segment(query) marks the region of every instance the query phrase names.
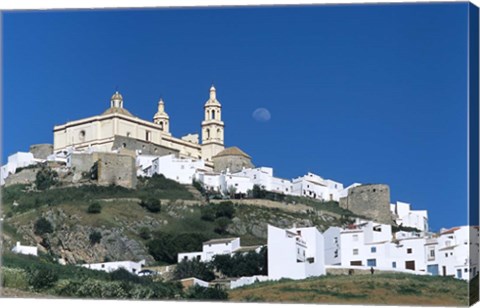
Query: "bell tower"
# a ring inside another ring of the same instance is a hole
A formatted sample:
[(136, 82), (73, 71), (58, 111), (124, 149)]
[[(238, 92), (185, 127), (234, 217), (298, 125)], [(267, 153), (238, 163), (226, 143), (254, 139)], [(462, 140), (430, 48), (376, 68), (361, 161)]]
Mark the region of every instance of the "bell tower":
[(165, 112), (165, 108), (163, 99), (161, 98), (158, 103), (158, 110), (153, 119), (155, 124), (159, 125), (161, 130), (165, 133), (169, 134), (169, 117), (167, 113)]
[(204, 121), (202, 121), (202, 159), (206, 161), (211, 161), (212, 157), (224, 149), (224, 124), (221, 118), (221, 104), (216, 98), (216, 88), (212, 85), (210, 89), (210, 96), (204, 106)]

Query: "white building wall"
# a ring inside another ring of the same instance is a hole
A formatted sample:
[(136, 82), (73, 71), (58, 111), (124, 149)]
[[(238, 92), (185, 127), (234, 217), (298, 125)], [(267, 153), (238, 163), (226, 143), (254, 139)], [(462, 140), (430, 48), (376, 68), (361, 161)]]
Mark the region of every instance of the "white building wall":
[(229, 191), (230, 187), (235, 187), (235, 193), (246, 194), (248, 190), (252, 190), (254, 185), (250, 178), (245, 176), (241, 176), (236, 174), (221, 174), (220, 176), (220, 180), (221, 192), (225, 192), (224, 193)]
[(240, 238), (236, 238), (229, 242), (214, 244), (210, 244), (204, 243), (203, 248), (203, 256), (202, 261), (207, 262), (212, 260), (212, 258), (216, 255), (226, 254), (230, 254), (232, 253), (240, 247)]
[(122, 268), (133, 274), (137, 274), (142, 270), (142, 266), (145, 265), (145, 260), (143, 260), (139, 262), (127, 261), (109, 262), (89, 264), (84, 264), (80, 265), (80, 266), (95, 270), (100, 270), (108, 272), (112, 272), (121, 268)]
[(304, 279), (311, 276), (325, 275), (325, 263), (323, 237), (316, 228), (295, 228), (287, 230), (282, 229), (269, 225), (268, 228), (268, 266), (269, 264), (268, 275), (269, 279), (277, 280), (283, 278), (300, 279)]
[(38, 256), (38, 250), (36, 246), (24, 246), (19, 243), (21, 242), (17, 242), (15, 247), (12, 250), (13, 253), (28, 255), (31, 255)]
[(36, 164), (41, 161), (34, 158), (33, 154), (29, 152), (18, 152), (8, 157), (7, 164), (3, 165), (0, 170), (0, 185), (5, 185), (5, 179), (10, 175), (15, 173), (17, 168), (23, 168), (32, 165)]
[(327, 265), (337, 265), (341, 264), (341, 247), (340, 243), (341, 239), (340, 232), (341, 234), (342, 229), (338, 227), (330, 227), (323, 233), (324, 241), (325, 263)]

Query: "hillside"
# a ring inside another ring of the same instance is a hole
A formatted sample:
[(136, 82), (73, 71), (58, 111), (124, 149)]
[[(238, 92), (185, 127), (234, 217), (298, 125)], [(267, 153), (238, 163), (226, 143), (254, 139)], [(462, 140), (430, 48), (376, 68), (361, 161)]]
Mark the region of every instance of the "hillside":
[[(2, 208), (5, 218), (3, 222), (2, 243), (4, 251), (9, 251), (18, 240), (24, 245), (39, 245), (41, 252), (49, 255), (56, 259), (63, 258), (67, 264), (101, 262), (108, 260), (146, 260), (148, 264), (161, 264), (174, 262), (173, 257), (168, 260), (156, 260), (149, 250), (149, 242), (161, 235), (183, 235), (187, 244), (172, 249), (172, 254), (193, 249), (201, 250), (201, 242), (208, 239), (235, 236), (241, 237), (241, 245), (266, 244), (267, 224), (273, 224), (279, 227), (304, 226), (316, 226), (322, 231), (332, 225), (339, 225), (352, 214), (340, 208), (336, 203), (321, 203), (298, 199), (279, 202), (255, 199), (233, 200), (234, 215), (227, 220), (228, 224), (219, 228), (218, 218), (206, 219), (204, 212), (206, 203), (192, 186), (184, 186), (160, 176), (150, 179), (141, 179), (135, 191), (115, 186), (99, 186), (91, 185), (54, 188), (43, 191), (34, 191), (27, 185), (13, 185), (2, 190)], [(41, 218), (47, 219), (52, 225), (52, 232), (41, 235), (35, 234), (35, 224)], [(139, 204), (147, 198), (161, 200), (161, 208), (160, 212), (152, 212)], [(88, 207), (94, 203), (100, 204), (101, 209), (100, 213), (89, 213)], [(213, 208), (226, 200), (212, 200)], [(92, 236), (95, 232), (97, 240), (92, 241)]]
[(448, 277), (432, 276), (421, 276), (405, 274), (373, 274), (375, 275), (333, 276), (329, 275), (303, 280), (291, 280), (283, 279), (277, 282), (263, 282), (229, 291), (229, 300), (236, 302), (305, 303), (338, 304), (399, 305), (468, 306), (468, 291), (467, 282)]

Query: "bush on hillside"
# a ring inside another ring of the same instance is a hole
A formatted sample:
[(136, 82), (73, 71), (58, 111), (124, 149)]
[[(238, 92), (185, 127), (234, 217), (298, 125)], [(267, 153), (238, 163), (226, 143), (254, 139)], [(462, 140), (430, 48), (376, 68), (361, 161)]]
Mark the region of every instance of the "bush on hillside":
[(212, 269), (211, 265), (207, 263), (202, 262), (198, 260), (183, 260), (179, 263), (178, 263), (174, 271), (174, 278), (179, 280), (185, 278), (194, 277), (206, 281), (211, 281), (215, 279), (215, 276)]
[(218, 285), (216, 285), (213, 287), (209, 287), (207, 288), (196, 285), (195, 286), (188, 288), (185, 294), (185, 298), (189, 299), (204, 300), (227, 300), (228, 298), (228, 293)]
[(37, 173), (36, 176), (35, 184), (37, 189), (40, 190), (45, 190), (57, 184), (58, 182), (58, 175), (56, 171), (51, 170), (51, 168), (43, 166)]
[(151, 233), (149, 228), (147, 227), (141, 227), (138, 234), (142, 239), (147, 240), (151, 238)]
[(42, 217), (43, 218), (39, 218), (34, 224), (34, 232), (35, 234), (40, 236), (45, 234), (52, 233), (53, 231), (53, 227), (49, 220), (46, 219)]
[(229, 218), (225, 217), (220, 217), (215, 220), (215, 226), (214, 231), (219, 234), (223, 234), (227, 233), (227, 229), (231, 222), (231, 221)]
[(87, 213), (93, 214), (97, 214), (101, 213), (102, 207), (100, 203), (98, 202), (94, 202), (90, 204), (87, 210)]
[(100, 232), (98, 231), (94, 231), (90, 233), (89, 238), (91, 246), (92, 245), (94, 245), (101, 242), (102, 236)]
[(177, 257), (178, 253), (189, 251), (198, 251), (202, 249), (202, 243), (208, 239), (202, 233), (191, 233), (173, 234), (157, 232), (154, 236), (154, 238), (147, 243), (148, 250), (155, 260), (172, 264), (177, 262)]
[(28, 276), (27, 274), (28, 283), (34, 290), (38, 290), (47, 289), (53, 287), (58, 280), (58, 276), (56, 272), (50, 268), (43, 266), (32, 266), (27, 270)]
[(223, 274), (228, 277), (235, 277), (259, 275), (267, 275), (268, 270), (267, 266), (267, 252), (266, 248), (262, 248), (259, 253), (252, 251), (245, 254), (237, 253), (232, 256), (228, 255), (216, 255), (212, 261), (212, 265), (215, 269)]
[(139, 204), (144, 208), (146, 208), (149, 212), (156, 213), (160, 212), (161, 210), (161, 204), (160, 200), (153, 198), (143, 198), (140, 202)]

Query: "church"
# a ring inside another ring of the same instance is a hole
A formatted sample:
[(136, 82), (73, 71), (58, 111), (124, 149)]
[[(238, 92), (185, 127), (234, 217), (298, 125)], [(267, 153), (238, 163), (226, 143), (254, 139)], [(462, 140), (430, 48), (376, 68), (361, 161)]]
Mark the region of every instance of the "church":
[[(158, 109), (153, 117), (153, 121), (144, 120), (135, 116), (125, 108), (122, 95), (117, 91), (111, 96), (110, 107), (100, 115), (90, 117), (54, 126), (54, 153), (62, 151), (68, 148), (73, 148), (77, 150), (90, 150), (98, 152), (106, 152), (128, 150), (144, 155), (151, 155), (160, 156), (173, 154), (179, 158), (202, 159), (205, 163), (205, 167), (214, 168), (214, 156), (224, 157), (230, 150), (224, 148), (224, 123), (222, 119), (222, 107), (216, 96), (216, 88), (212, 85), (209, 92), (209, 98), (204, 105), (204, 119), (201, 123), (201, 144), (198, 134), (189, 134), (176, 139), (170, 132), (170, 119), (165, 109), (165, 103), (161, 98), (158, 104)], [(246, 154), (241, 152), (245, 158), (251, 158)]]

